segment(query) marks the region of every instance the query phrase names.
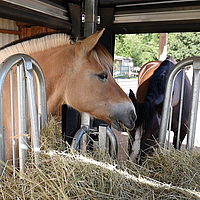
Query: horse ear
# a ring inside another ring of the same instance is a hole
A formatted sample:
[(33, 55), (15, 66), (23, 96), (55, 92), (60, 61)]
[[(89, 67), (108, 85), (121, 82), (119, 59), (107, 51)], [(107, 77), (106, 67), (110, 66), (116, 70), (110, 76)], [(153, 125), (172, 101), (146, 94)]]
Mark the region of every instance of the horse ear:
[(139, 103), (136, 98), (135, 95), (131, 89), (130, 88), (129, 97), (136, 108), (137, 106), (138, 108)]
[(79, 48), (83, 51), (80, 53), (83, 53), (85, 55), (93, 49), (99, 40), (103, 33), (105, 29), (104, 27), (103, 29), (102, 29), (99, 31), (97, 31), (93, 34), (84, 39), (81, 43), (81, 48)]

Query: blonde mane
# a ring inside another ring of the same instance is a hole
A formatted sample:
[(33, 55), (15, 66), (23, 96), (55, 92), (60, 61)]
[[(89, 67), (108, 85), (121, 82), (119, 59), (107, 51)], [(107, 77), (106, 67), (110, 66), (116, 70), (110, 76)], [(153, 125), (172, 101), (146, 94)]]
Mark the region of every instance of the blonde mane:
[[(68, 44), (72, 44), (75, 43), (71, 40), (71, 36), (66, 34), (67, 33), (52, 33), (54, 34), (46, 35), (41, 37), (33, 38), (23, 41), (20, 40), (16, 41), (16, 43), (12, 45), (12, 43), (0, 49), (0, 64), (7, 58), (12, 55), (19, 53), (23, 53), (29, 55), (33, 53), (42, 51), (47, 50), (51, 48), (60, 46)], [(113, 59), (111, 55), (108, 52), (105, 47), (104, 47), (99, 43), (97, 43), (97, 44), (91, 52), (93, 56), (97, 62), (108, 70), (112, 72), (113, 68)], [(80, 41), (79, 39), (75, 42)]]
[(72, 42), (70, 39), (71, 36), (64, 33), (56, 33), (54, 34), (48, 35), (38, 38), (31, 39), (21, 42), (20, 43), (20, 39), (18, 43), (17, 43), (13, 45), (3, 48), (0, 51), (0, 64), (7, 58), (12, 55), (19, 53), (30, 54), (37, 52), (46, 50), (54, 47), (61, 46), (67, 44), (71, 44)]

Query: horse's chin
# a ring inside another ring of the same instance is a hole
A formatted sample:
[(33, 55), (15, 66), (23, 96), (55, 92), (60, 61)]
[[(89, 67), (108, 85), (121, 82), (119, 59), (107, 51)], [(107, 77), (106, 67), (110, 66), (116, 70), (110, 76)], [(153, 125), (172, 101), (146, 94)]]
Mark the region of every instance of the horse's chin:
[(124, 132), (123, 131), (131, 130), (134, 128), (130, 128), (120, 122), (116, 120), (112, 120), (112, 127), (118, 131)]

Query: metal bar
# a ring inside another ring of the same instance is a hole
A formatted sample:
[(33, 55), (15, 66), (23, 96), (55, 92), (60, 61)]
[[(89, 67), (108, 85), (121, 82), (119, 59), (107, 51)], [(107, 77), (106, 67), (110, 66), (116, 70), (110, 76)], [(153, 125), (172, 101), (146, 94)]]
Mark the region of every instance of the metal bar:
[(112, 129), (108, 126), (107, 127), (107, 134), (111, 142), (110, 153), (111, 153), (111, 157), (115, 159), (117, 159), (118, 153), (118, 147), (117, 140), (114, 133), (113, 133)]
[(23, 56), (23, 58), (25, 66), (25, 73), (27, 78), (28, 94), (29, 109), (30, 113), (31, 125), (31, 143), (32, 151), (34, 152), (34, 156), (36, 164), (39, 162), (38, 159), (38, 154), (40, 151), (40, 141), (38, 124), (37, 111), (36, 103), (35, 92), (33, 76), (33, 70), (31, 58), (27, 56)]
[[(4, 147), (5, 145), (4, 134), (3, 117), (3, 92), (5, 80), (11, 68), (15, 65), (21, 61), (21, 57), (17, 56), (12, 56), (4, 61), (0, 66), (0, 110), (1, 108), (0, 117), (0, 160), (5, 163), (6, 162), (5, 158), (4, 154), (5, 155)], [(4, 165), (2, 164), (4, 163), (0, 163), (0, 174), (2, 174)]]
[(169, 123), (168, 137), (168, 142), (167, 146), (168, 144), (168, 150), (170, 146), (170, 138), (171, 130), (172, 118), (173, 108), (174, 107), (170, 106), (170, 110)]
[(16, 163), (16, 151), (15, 136), (15, 122), (14, 113), (15, 115), (14, 108), (14, 91), (13, 76), (13, 71), (11, 68), (10, 73), (10, 82), (11, 98), (11, 116), (12, 120), (11, 118), (12, 126), (12, 136), (13, 152), (13, 165), (15, 171)]
[(18, 105), (18, 124), (19, 142), (19, 161), (20, 171), (22, 171), (22, 173), (25, 169), (25, 164), (28, 158), (28, 149), (29, 151), (28, 144), (28, 136), (27, 138), (28, 128), (27, 126), (28, 122), (28, 118), (26, 104), (26, 97), (25, 93), (26, 89), (24, 75), (24, 64), (22, 64), (17, 67), (17, 87)]
[(33, 65), (33, 69), (36, 75), (37, 88), (38, 106), (38, 114), (39, 128), (39, 132), (43, 126), (47, 123), (47, 112), (46, 95), (46, 90), (45, 79), (42, 71), (39, 65), (36, 61), (32, 59), (31, 62), (32, 60)]
[(59, 18), (70, 21), (69, 20), (69, 17), (66, 15), (68, 14), (67, 10), (59, 5), (55, 6), (48, 3), (42, 2), (44, 1), (34, 0), (28, 0), (30, 1), (24, 0), (2, 0), (9, 3), (15, 5), (25, 8), (42, 13), (52, 16), (56, 18)]
[(183, 103), (184, 86), (185, 84), (185, 69), (183, 69), (182, 79), (181, 92), (180, 101), (179, 116), (178, 127), (177, 138), (176, 147), (179, 148), (180, 140), (180, 135), (181, 121), (182, 117)]
[(200, 76), (200, 57), (196, 57), (194, 58), (193, 67), (193, 76), (192, 89), (192, 93), (190, 109), (190, 114), (188, 126), (188, 130), (187, 145), (187, 149), (192, 149), (194, 145), (195, 132), (196, 126), (197, 112), (198, 108), (199, 94)]
[[(36, 107), (35, 103), (33, 106), (32, 102), (36, 103), (34, 95), (33, 97), (30, 95), (34, 94), (33, 73), (32, 75), (33, 68), (36, 73), (36, 78), (38, 86), (37, 89), (39, 90), (38, 93), (38, 101), (39, 103), (38, 108), (39, 112), (38, 117), (39, 118), (41, 119), (41, 123), (40, 127), (42, 127), (47, 121), (46, 95), (45, 89), (45, 85), (44, 76), (41, 69), (35, 60), (33, 60), (30, 56), (23, 54), (17, 54), (12, 56), (11, 56), (4, 61), (0, 66), (0, 110), (1, 108), (0, 117), (0, 160), (4, 162), (6, 161), (4, 156), (5, 152), (4, 148), (5, 148), (4, 132), (3, 119), (3, 92), (5, 80), (9, 72), (15, 65), (19, 65), (23, 64), (25, 65), (25, 69), (19, 70), (18, 73), (19, 75), (21, 70), (22, 72), (26, 70), (26, 74), (28, 81), (28, 87), (32, 89), (29, 92), (29, 104), (32, 104), (29, 109), (31, 111), (30, 115), (31, 119), (31, 124), (32, 132), (36, 133), (37, 134), (32, 134), (33, 138), (38, 138), (33, 142), (34, 146), (33, 150), (34, 150), (35, 153), (35, 150), (39, 149), (38, 144), (39, 138), (39, 134), (37, 131), (33, 131), (33, 130), (37, 130), (41, 129), (37, 127), (37, 115)], [(25, 126), (25, 130), (28, 130), (28, 119), (27, 114), (28, 108), (27, 110), (27, 105), (24, 106), (24, 104), (27, 104), (26, 95), (24, 95), (24, 101), (22, 107), (26, 107), (25, 108), (26, 111), (24, 115), (24, 119), (26, 119)], [(3, 171), (3, 163), (0, 163), (0, 173), (4, 172)], [(24, 80), (24, 76), (23, 72), (20, 76), (22, 80)], [(26, 90), (24, 86), (23, 92), (27, 91)], [(32, 119), (33, 115), (35, 115), (36, 116)]]
[(160, 145), (164, 147), (165, 140), (166, 136), (167, 129), (168, 127), (169, 109), (172, 96), (172, 92), (171, 94), (172, 89), (176, 74), (182, 69), (186, 66), (191, 65), (193, 64), (193, 60), (198, 59), (200, 58), (198, 57), (191, 57), (193, 58), (188, 58), (183, 60), (175, 65), (172, 69), (166, 81), (165, 96), (163, 104), (162, 114), (161, 121), (160, 132), (159, 137), (159, 141)]
[(78, 147), (80, 143), (80, 141), (84, 134), (88, 132), (88, 126), (82, 126), (76, 133), (72, 141), (71, 148), (77, 150)]

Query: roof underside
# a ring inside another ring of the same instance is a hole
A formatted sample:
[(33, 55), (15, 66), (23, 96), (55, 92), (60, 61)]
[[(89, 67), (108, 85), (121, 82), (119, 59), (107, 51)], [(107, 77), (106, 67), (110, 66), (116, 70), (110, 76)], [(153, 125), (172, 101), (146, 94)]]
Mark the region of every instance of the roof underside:
[[(197, 0), (173, 0), (169, 1), (135, 0), (99, 0), (98, 8), (102, 10), (107, 9), (113, 9), (112, 20), (112, 34), (127, 33), (142, 33), (165, 32), (183, 32), (200, 31), (200, 2)], [(73, 24), (71, 18), (72, 13), (75, 9), (72, 9), (70, 14), (70, 5), (74, 5), (78, 7), (84, 7), (82, 1), (78, 0), (73, 0), (69, 1), (65, 0), (15, 0), (2, 0), (0, 3), (1, 10), (0, 17), (47, 27), (62, 30), (71, 30)], [(101, 29), (101, 24), (97, 26)], [(84, 10), (81, 8), (80, 12)]]

